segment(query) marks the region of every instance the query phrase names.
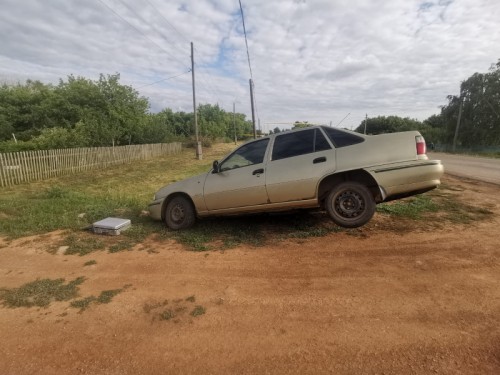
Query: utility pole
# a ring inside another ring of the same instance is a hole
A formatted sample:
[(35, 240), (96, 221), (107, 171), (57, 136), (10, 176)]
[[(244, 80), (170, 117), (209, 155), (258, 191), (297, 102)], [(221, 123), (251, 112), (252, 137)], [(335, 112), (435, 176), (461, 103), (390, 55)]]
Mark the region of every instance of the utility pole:
[(202, 160), (202, 150), (201, 143), (199, 140), (198, 126), (197, 117), (196, 98), (195, 91), (195, 81), (194, 58), (194, 51), (193, 42), (191, 42), (191, 60), (192, 65), (191, 67), (192, 75), (192, 79), (193, 101), (194, 123), (195, 127), (196, 147), (196, 156), (198, 160)]
[(453, 152), (455, 152), (459, 129), (461, 119), (463, 103), (463, 99), (461, 95), (460, 99), (460, 103), (459, 112), (458, 116), (457, 123), (453, 140), (452, 151)]
[(236, 146), (237, 143), (236, 126), (235, 119), (235, 102), (233, 102), (233, 121), (234, 137), (234, 142)]
[(253, 131), (254, 139), (256, 139), (256, 128), (255, 115), (254, 104), (253, 85), (253, 80), (251, 79), (249, 79), (250, 91), (251, 107), (252, 115)]
[(366, 136), (367, 124), (367, 115), (366, 113), (365, 120), (364, 129), (364, 133)]

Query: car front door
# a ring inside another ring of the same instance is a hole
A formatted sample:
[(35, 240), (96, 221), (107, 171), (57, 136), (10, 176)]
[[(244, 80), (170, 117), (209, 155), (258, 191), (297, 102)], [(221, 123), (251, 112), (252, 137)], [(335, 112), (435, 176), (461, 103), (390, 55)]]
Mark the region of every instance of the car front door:
[(265, 165), (264, 161), (269, 139), (263, 139), (248, 143), (240, 147), (219, 164), (218, 171), (213, 171), (207, 175), (204, 187), (204, 197), (207, 208), (210, 211), (262, 205), (268, 203), (268, 198), (265, 183)]

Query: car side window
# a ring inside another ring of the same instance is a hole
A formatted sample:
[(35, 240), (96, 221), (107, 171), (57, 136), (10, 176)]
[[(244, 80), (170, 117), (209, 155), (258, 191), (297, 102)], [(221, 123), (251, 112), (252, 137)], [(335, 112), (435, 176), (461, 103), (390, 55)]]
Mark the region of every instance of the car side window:
[(272, 160), (277, 160), (311, 153), (331, 149), (331, 147), (319, 129), (309, 129), (307, 130), (280, 135), (275, 138), (272, 156)]
[(257, 164), (259, 164), (263, 162), (269, 139), (265, 139), (253, 142), (252, 142), (242, 146), (238, 149), (225, 160), (221, 165), (220, 170), (222, 171), (226, 171), (247, 166)]
[(320, 129), (315, 129), (315, 137), (314, 152), (324, 151), (327, 150), (331, 149), (330, 145), (323, 134)]
[(323, 127), (323, 129), (326, 133), (334, 145), (338, 148), (356, 144), (364, 142), (364, 138), (355, 135), (335, 128), (331, 128)]

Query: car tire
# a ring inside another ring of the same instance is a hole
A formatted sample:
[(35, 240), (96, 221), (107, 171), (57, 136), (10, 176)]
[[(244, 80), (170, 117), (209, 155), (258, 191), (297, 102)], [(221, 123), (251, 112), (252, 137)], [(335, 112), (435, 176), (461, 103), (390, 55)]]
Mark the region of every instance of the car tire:
[(170, 200), (167, 205), (165, 212), (165, 222), (167, 226), (171, 229), (176, 230), (185, 229), (190, 227), (194, 224), (196, 219), (195, 210), (191, 201), (185, 197), (181, 196), (177, 196)]
[(326, 210), (331, 218), (337, 225), (348, 228), (354, 228), (359, 227), (367, 223), (373, 216), (375, 212), (376, 206), (373, 196), (366, 186), (357, 182), (347, 181), (336, 185), (330, 192), (325, 201)]

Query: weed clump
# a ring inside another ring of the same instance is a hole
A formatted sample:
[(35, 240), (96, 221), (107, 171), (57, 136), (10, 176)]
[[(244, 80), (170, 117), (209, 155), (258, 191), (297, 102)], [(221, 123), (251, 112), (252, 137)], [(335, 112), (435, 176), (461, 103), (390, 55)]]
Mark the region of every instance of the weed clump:
[(199, 305), (197, 305), (191, 312), (190, 314), (194, 317), (199, 316), (205, 314), (206, 310), (203, 306)]
[(62, 278), (53, 280), (51, 279), (41, 279), (25, 284), (18, 288), (6, 289), (0, 290), (0, 298), (5, 306), (13, 308), (20, 307), (30, 307), (34, 306), (45, 307), (49, 306), (52, 301), (66, 301), (75, 298), (78, 294), (79, 290), (78, 286), (86, 279), (83, 277), (79, 277), (65, 284)]

